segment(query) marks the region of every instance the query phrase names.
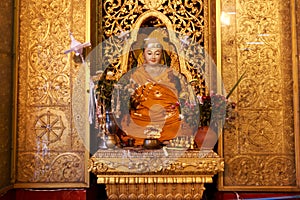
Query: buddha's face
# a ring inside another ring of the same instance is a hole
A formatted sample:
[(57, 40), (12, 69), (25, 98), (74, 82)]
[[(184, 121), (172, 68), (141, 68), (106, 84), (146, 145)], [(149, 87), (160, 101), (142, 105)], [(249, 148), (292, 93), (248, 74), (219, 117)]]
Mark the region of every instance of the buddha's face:
[(160, 48), (145, 48), (144, 53), (145, 64), (154, 65), (156, 65), (160, 63), (162, 56), (162, 49)]

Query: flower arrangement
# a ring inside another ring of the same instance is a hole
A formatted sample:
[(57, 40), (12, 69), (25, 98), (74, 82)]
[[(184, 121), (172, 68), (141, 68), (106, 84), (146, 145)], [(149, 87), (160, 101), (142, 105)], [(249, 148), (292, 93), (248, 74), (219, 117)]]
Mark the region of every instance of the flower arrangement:
[(235, 119), (235, 115), (234, 111), (236, 106), (236, 103), (231, 101), (223, 95), (217, 94), (213, 92), (208, 96), (198, 96), (200, 112), (199, 126), (202, 127), (211, 125), (212, 123), (216, 123), (219, 121), (231, 121)]
[(210, 95), (201, 96), (197, 96), (199, 101), (200, 117), (199, 122), (199, 126), (201, 127), (205, 126), (216, 125), (216, 123), (220, 121), (224, 123), (225, 122), (230, 122), (234, 120), (236, 115), (235, 109), (236, 107), (236, 103), (232, 101), (229, 100), (229, 98), (240, 82), (245, 74), (244, 72), (226, 96), (225, 95), (217, 94), (212, 91)]
[[(227, 125), (235, 119), (236, 115), (235, 109), (237, 104), (229, 99), (229, 98), (238, 85), (242, 79), (245, 73), (241, 75), (241, 76), (226, 96), (221, 94), (218, 94), (213, 91), (208, 95), (197, 95), (198, 102), (189, 102), (187, 101), (183, 103), (181, 101), (181, 109), (184, 119), (192, 128), (197, 122), (199, 127), (211, 126), (211, 128), (216, 128), (221, 121), (223, 125), (225, 124)], [(195, 120), (195, 116), (199, 116), (198, 122)], [(180, 100), (182, 101), (185, 99), (183, 98)]]

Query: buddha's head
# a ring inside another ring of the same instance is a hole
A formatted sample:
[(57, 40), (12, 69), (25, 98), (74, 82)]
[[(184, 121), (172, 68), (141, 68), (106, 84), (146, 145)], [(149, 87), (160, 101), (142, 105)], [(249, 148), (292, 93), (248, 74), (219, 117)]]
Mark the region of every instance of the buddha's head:
[(162, 58), (163, 54), (163, 49), (161, 43), (155, 38), (146, 38), (144, 44), (144, 49), (143, 53), (144, 57), (144, 64), (152, 65), (156, 65), (161, 63)]

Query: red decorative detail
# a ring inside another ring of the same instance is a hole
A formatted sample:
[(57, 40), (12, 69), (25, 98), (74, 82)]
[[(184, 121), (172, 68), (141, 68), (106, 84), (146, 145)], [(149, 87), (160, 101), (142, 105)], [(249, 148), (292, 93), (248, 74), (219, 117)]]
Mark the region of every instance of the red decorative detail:
[(58, 189), (56, 190), (46, 189), (44, 190), (17, 190), (16, 193), (16, 200), (86, 200), (86, 190), (82, 189), (74, 190), (68, 190)]

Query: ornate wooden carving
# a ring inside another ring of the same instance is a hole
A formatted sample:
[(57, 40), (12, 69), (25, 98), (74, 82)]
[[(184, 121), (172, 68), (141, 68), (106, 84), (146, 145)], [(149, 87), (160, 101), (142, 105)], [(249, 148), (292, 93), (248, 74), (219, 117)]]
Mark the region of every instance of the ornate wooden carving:
[[(74, 83), (81, 67), (81, 64), (75, 64), (71, 54), (67, 55), (62, 53), (70, 47), (70, 39), (68, 31), (72, 31), (76, 39), (83, 42), (88, 33), (86, 29), (86, 15), (88, 7), (87, 1), (59, 1), (55, 0), (43, 1), (20, 0), (17, 8), (19, 12), (19, 32), (18, 55), (19, 61), (17, 66), (18, 76), (17, 122), (16, 145), (16, 168), (15, 187), (59, 187), (63, 186), (72, 187), (88, 186), (88, 178), (86, 169), (86, 165), (88, 158), (87, 150), (82, 141), (85, 136), (80, 135), (74, 124), (75, 119), (72, 113), (72, 102), (84, 95), (79, 95), (73, 92)], [(85, 120), (82, 114), (81, 121)]]
[(238, 115), (234, 125), (224, 131), (223, 144), (223, 153), (226, 165), (221, 185), (222, 189), (237, 190), (272, 190), (276, 189), (285, 190), (297, 189), (296, 174), (296, 167), (295, 152), (297, 148), (295, 141), (296, 128), (294, 126), (294, 113), (297, 105), (293, 105), (293, 88), (292, 41), (290, 17), (290, 1), (257, 1), (224, 1), (221, 10), (230, 20), (230, 24), (221, 26), (222, 36), (220, 40), (222, 45), (222, 71), (224, 84), (227, 89), (231, 87), (242, 73), (247, 72), (232, 99), (237, 102)]
[(204, 183), (212, 183), (212, 177), (216, 174), (224, 169), (224, 161), (217, 154), (210, 150), (178, 150), (165, 148), (164, 150), (134, 150), (118, 149), (98, 150), (94, 156), (90, 159), (89, 170), (93, 173), (97, 175), (97, 182), (100, 184), (106, 184), (107, 192), (109, 199), (132, 198), (140, 197), (142, 199), (146, 198), (157, 199), (171, 199), (182, 198), (201, 199), (204, 189)]

